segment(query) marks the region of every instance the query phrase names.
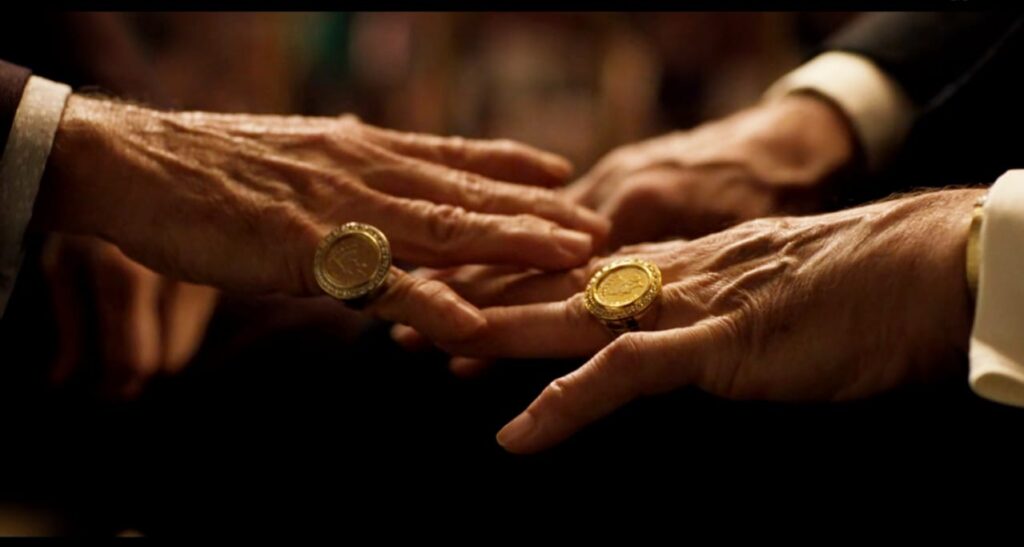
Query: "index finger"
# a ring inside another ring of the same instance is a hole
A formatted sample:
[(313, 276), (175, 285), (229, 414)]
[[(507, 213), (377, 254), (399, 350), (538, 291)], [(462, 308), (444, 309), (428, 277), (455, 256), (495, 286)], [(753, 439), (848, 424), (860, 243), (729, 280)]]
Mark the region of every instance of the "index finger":
[(373, 298), (370, 304), (363, 310), (379, 318), (412, 326), (434, 341), (459, 340), (472, 336), (483, 328), (486, 320), (477, 309), (454, 293), (451, 289), (442, 283), (413, 276), (392, 266), (387, 285), (383, 293)]
[(584, 308), (583, 294), (578, 294), (567, 300), (557, 302), (508, 307), (489, 308), (482, 310), (488, 324), (471, 339), (457, 343), (438, 342), (443, 349), (460, 356), (525, 358), (532, 357), (573, 357), (590, 355), (614, 339), (612, 334)]

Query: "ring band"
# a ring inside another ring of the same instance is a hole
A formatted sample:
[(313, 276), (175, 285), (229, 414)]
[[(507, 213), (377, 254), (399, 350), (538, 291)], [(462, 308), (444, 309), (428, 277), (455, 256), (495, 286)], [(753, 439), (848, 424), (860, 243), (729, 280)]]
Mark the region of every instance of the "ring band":
[(390, 246), (386, 237), (379, 229), (367, 224), (349, 222), (333, 230), (320, 241), (315, 252), (313, 270), (317, 283), (325, 293), (353, 307), (363, 307), (375, 296), (382, 292), (388, 278), (392, 262)]
[(600, 321), (616, 336), (627, 332), (639, 330), (639, 320), (651, 307), (661, 293), (662, 277), (660, 270), (656, 265), (646, 260), (632, 258), (618, 260), (603, 267), (592, 276), (586, 289), (584, 302), (588, 312)]

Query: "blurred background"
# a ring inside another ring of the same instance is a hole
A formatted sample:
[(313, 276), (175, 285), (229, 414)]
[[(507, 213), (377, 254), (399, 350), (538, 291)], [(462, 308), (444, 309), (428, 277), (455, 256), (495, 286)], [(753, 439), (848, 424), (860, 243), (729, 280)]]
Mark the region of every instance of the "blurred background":
[[(509, 137), (562, 153), (584, 169), (610, 148), (673, 128), (686, 127), (753, 102), (772, 80), (799, 63), (819, 41), (855, 14), (844, 13), (385, 13), (183, 13), (79, 14), (79, 26), (118, 28), (124, 40), (107, 39), (109, 49), (123, 50), (129, 41), (139, 45), (138, 71), (128, 70), (132, 63), (99, 62), (94, 79), (120, 93), (151, 101), (154, 87), (132, 84), (145, 71), (171, 107), (217, 110), (318, 114), (356, 113), (369, 123), (406, 130), (477, 137)], [(88, 55), (94, 59), (109, 59), (109, 55)]]

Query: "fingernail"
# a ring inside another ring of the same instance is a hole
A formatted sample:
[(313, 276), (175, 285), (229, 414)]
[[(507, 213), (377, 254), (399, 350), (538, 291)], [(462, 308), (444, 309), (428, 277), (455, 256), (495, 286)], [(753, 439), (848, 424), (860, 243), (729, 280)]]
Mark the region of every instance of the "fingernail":
[(521, 444), (530, 434), (535, 429), (536, 421), (530, 412), (523, 412), (499, 431), (496, 437), (498, 444), (507, 449), (510, 445)]
[(449, 370), (458, 377), (469, 378), (478, 375), (484, 371), (490, 363), (486, 360), (475, 358), (455, 356), (450, 359), (449, 364)]
[(549, 154), (548, 159), (552, 174), (559, 178), (567, 178), (572, 175), (574, 168), (573, 164), (566, 159), (560, 156)]
[(391, 337), (394, 341), (403, 346), (407, 346), (413, 344), (416, 340), (417, 336), (415, 330), (410, 327), (403, 325), (394, 325), (391, 330)]
[(585, 258), (590, 256), (592, 248), (592, 239), (590, 235), (575, 231), (559, 228), (555, 228), (552, 234), (560, 249), (566, 254), (575, 259)]

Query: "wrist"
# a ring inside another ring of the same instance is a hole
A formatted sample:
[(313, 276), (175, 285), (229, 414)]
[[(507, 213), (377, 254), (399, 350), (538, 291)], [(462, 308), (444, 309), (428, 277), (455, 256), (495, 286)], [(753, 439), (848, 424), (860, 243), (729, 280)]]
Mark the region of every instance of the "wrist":
[[(939, 301), (945, 300), (950, 304), (945, 308), (952, 321), (949, 335), (964, 352), (967, 348), (974, 312), (974, 303), (969, 284), (968, 266), (966, 258), (976, 202), (988, 192), (986, 188), (938, 191), (921, 196), (926, 201), (929, 212), (925, 215), (930, 221), (919, 224), (919, 237), (916, 244), (922, 253), (935, 259), (934, 265), (940, 271), (939, 282), (932, 296)], [(941, 245), (933, 245), (939, 242), (945, 243)]]
[(844, 114), (828, 100), (810, 93), (797, 93), (787, 95), (764, 106), (766, 113), (766, 119), (763, 125), (767, 130), (757, 136), (756, 143), (761, 145), (771, 156), (788, 165), (797, 180), (810, 184), (819, 183), (853, 167), (857, 155), (855, 134)]
[(154, 111), (97, 98), (72, 95), (68, 100), (55, 137), (36, 205), (34, 219), (34, 228), (103, 237), (111, 240), (132, 217), (131, 199), (138, 196), (145, 179), (140, 177), (130, 161), (132, 136), (144, 127), (146, 116)]

